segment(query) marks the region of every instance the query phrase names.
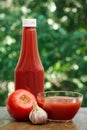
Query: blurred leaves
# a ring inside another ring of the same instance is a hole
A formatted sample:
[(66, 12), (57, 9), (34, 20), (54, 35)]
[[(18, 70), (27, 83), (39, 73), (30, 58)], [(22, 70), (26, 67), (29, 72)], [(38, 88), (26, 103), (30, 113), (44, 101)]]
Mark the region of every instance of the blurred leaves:
[[(45, 71), (45, 89), (46, 91), (51, 90), (66, 90), (82, 92), (84, 96), (83, 106), (87, 106), (86, 104), (87, 96), (86, 85), (87, 87), (87, 1), (85, 0), (65, 0), (67, 1), (61, 0), (43, 0), (45, 1), (39, 0), (15, 0), (17, 1), (9, 0), (1, 0), (0, 3), (0, 82), (4, 82), (5, 81), (7, 82), (14, 81), (14, 70), (18, 60), (21, 46), (22, 27), (22, 23), (21, 22), (22, 18), (37, 18), (37, 28), (38, 40), (38, 44), (40, 55)], [(0, 96), (0, 99), (5, 100), (4, 97), (6, 98), (6, 93), (4, 95), (1, 88)], [(7, 88), (4, 92), (8, 92)]]

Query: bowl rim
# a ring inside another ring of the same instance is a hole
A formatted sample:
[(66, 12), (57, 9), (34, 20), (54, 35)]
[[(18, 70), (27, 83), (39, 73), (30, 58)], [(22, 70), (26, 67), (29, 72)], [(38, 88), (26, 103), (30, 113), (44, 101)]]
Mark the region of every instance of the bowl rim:
[[(45, 92), (40, 92), (36, 95), (39, 96), (41, 96), (41, 94), (45, 94), (49, 93), (47, 94), (51, 93), (49, 94), (58, 92), (61, 93), (68, 93), (75, 94), (79, 95), (73, 98), (77, 98), (82, 97), (83, 99), (83, 94), (79, 92), (74, 91), (76, 92), (72, 91), (43, 91)], [(70, 97), (72, 97), (71, 95)], [(46, 95), (45, 96), (46, 98)], [(66, 96), (66, 95), (65, 94), (65, 96)]]

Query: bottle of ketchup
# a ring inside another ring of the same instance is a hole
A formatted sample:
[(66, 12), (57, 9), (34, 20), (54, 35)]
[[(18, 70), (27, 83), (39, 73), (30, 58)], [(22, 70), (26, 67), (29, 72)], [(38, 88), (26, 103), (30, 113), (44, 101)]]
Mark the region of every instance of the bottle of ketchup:
[(36, 19), (23, 19), (23, 27), (22, 40), (22, 44), (20, 54), (19, 60), (15, 70), (14, 76), (15, 78), (15, 90), (19, 89), (21, 88), (26, 89), (28, 90), (36, 96), (37, 96), (37, 93), (45, 91), (44, 90), (44, 69), (41, 62), (39, 55), (38, 48), (37, 38), (36, 27)]

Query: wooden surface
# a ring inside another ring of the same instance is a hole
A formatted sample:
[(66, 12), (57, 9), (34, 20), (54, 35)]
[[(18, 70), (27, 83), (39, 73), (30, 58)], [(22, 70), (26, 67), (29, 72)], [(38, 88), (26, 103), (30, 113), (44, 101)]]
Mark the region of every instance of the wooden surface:
[(81, 108), (78, 113), (72, 121), (72, 122), (67, 123), (63, 123), (47, 122), (46, 124), (42, 125), (33, 125), (29, 122), (18, 122), (14, 120), (11, 118), (6, 110), (6, 107), (0, 107), (0, 130), (87, 130), (87, 108)]

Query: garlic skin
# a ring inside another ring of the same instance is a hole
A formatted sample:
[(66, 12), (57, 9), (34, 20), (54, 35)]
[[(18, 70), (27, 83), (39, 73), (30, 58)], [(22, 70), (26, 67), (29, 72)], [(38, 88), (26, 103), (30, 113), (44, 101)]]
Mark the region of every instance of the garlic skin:
[(29, 117), (30, 121), (34, 124), (42, 124), (46, 123), (48, 116), (46, 112), (41, 108), (38, 106), (36, 102), (34, 102), (33, 105), (33, 110), (30, 112)]

